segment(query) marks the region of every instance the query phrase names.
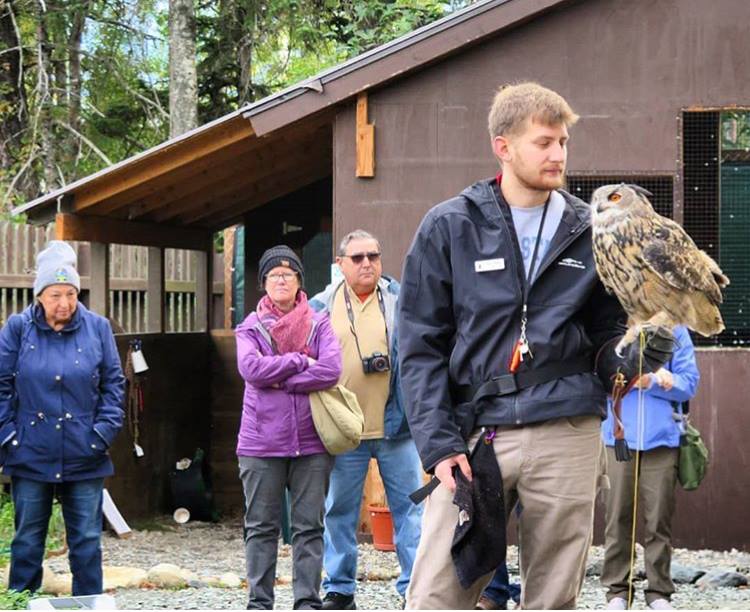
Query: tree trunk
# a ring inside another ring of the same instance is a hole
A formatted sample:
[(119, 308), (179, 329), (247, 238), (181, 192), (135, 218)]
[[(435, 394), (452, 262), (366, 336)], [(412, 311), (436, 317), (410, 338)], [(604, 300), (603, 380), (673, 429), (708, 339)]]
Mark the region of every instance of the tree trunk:
[(71, 24), (68, 45), (68, 60), (69, 72), (68, 95), (68, 121), (70, 126), (76, 130), (80, 130), (81, 86), (81, 46), (90, 0), (83, 0), (76, 8), (71, 18)]
[(43, 172), (43, 177), (39, 189), (39, 193), (43, 193), (53, 190), (58, 183), (56, 171), (53, 127), (52, 123), (51, 112), (50, 84), (52, 64), (47, 25), (47, 14), (40, 2), (36, 14), (37, 76), (37, 82), (35, 94), (36, 98), (35, 105), (39, 114), (39, 138), (40, 156)]
[(198, 100), (196, 60), (195, 25), (195, 17), (193, 0), (169, 0), (169, 53), (170, 75), (169, 97), (170, 109), (170, 137), (175, 137), (198, 126), (197, 104)]
[(254, 100), (254, 94), (252, 80), (252, 66), (253, 44), (254, 36), (256, 28), (256, 20), (257, 12), (254, 0), (251, 0), (244, 3), (241, 14), (242, 16), (239, 22), (240, 28), (238, 33), (237, 48), (237, 59), (239, 66), (238, 102), (240, 106), (245, 104)]
[(18, 153), (14, 150), (20, 139), (21, 132), (27, 126), (27, 108), (24, 89), (22, 82), (22, 62), (21, 41), (18, 37), (12, 3), (0, 0), (0, 48), (3, 52), (3, 60), (0, 64), (0, 167), (7, 170), (11, 167)]

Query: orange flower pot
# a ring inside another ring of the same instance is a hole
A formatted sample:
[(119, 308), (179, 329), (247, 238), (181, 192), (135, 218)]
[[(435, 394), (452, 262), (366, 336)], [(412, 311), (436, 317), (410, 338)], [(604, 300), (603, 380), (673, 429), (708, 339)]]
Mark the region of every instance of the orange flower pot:
[(383, 551), (395, 551), (393, 532), (394, 534), (392, 518), (390, 510), (386, 507), (374, 505), (368, 505), (368, 510), (370, 514), (373, 540), (373, 545), (375, 549)]

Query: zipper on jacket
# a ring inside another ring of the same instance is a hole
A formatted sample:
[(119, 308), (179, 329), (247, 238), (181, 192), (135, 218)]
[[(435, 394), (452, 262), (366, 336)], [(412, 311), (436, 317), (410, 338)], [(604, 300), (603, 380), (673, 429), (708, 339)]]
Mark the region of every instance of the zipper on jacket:
[[(514, 225), (512, 230), (508, 223), (504, 209), (499, 200), (494, 182), (490, 187), (491, 192), (501, 219), (501, 226), (504, 231), (512, 247), (513, 256), (511, 260), (513, 267), (513, 271), (522, 302), (525, 291), (525, 285), (526, 281), (522, 271), (524, 270), (520, 247)], [(511, 336), (509, 346), (503, 346), (501, 350), (508, 355), (509, 359), (513, 352), (516, 342), (515, 337)], [(514, 318), (518, 323), (518, 328), (520, 329), (523, 306), (522, 304), (517, 308), (517, 312)]]
[(513, 397), (513, 420), (516, 425), (522, 425), (522, 420), (519, 416), (518, 397), (518, 393), (515, 393)]
[(292, 401), (292, 408), (293, 414), (292, 425), (294, 430), (295, 457), (299, 457), (301, 453), (300, 448), (299, 432), (298, 423), (298, 415), (296, 397), (296, 393), (288, 393), (291, 397)]
[(275, 346), (274, 342), (267, 329), (263, 325), (259, 320), (254, 327), (254, 328), (258, 330), (259, 332), (267, 342), (273, 352), (275, 353)]

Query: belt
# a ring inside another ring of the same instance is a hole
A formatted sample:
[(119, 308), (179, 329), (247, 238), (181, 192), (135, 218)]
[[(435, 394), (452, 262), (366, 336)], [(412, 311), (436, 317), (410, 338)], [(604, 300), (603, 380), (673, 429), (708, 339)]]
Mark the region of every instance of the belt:
[[(476, 385), (462, 385), (454, 388), (453, 397), (458, 404), (472, 404), (469, 415), (466, 415), (466, 422), (460, 424), (463, 436), (468, 437), (473, 429), (477, 418), (482, 411), (476, 403), (488, 397), (510, 395), (520, 390), (571, 375), (589, 372), (593, 372), (593, 358), (591, 354), (584, 354), (569, 360), (554, 362), (541, 367), (512, 374), (505, 374)], [(434, 476), (432, 480), (409, 496), (413, 503), (420, 504), (441, 482)]]

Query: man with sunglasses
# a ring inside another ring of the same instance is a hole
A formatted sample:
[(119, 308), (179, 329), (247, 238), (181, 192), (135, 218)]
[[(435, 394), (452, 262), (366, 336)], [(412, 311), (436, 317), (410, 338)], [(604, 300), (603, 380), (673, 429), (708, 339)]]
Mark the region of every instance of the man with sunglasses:
[(396, 309), (399, 290), (398, 282), (382, 274), (381, 249), (377, 238), (363, 230), (356, 230), (343, 237), (336, 260), (345, 280), (330, 285), (309, 301), (314, 309), (327, 311), (342, 348), (343, 373), (339, 382), (356, 394), (365, 418), (362, 440), (358, 448), (336, 457), (326, 504), (324, 565), (325, 569), (323, 609), (355, 609), (354, 593), (356, 585), (357, 535), (364, 484), (371, 458), (377, 460), (395, 527), (395, 541), (401, 572), (396, 584), (399, 594), (403, 597), (409, 582), (420, 534), (421, 511), (407, 496), (422, 484), (421, 464), (405, 418), (400, 389), (397, 359)]

